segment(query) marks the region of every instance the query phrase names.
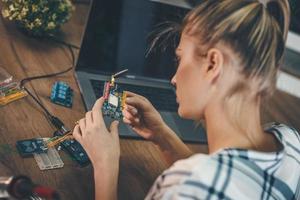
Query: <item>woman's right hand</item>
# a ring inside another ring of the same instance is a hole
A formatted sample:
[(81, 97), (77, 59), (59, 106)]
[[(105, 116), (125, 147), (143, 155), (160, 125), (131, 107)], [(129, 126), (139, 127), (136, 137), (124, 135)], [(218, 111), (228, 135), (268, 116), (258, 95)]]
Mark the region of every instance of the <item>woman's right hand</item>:
[(141, 136), (146, 139), (152, 141), (156, 143), (158, 141), (158, 137), (161, 137), (164, 131), (168, 130), (167, 126), (159, 113), (153, 106), (149, 101), (149, 100), (142, 96), (128, 91), (126, 91), (126, 95), (127, 95), (123, 112), (123, 122), (131, 126), (134, 131)]

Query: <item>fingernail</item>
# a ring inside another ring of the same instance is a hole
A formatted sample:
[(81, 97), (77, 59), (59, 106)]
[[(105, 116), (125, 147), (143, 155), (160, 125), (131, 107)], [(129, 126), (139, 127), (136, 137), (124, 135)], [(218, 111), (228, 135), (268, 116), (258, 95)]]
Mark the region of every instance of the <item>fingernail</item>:
[(132, 108), (134, 109), (132, 111), (135, 113), (133, 114), (137, 114), (137, 112), (138, 112), (136, 108)]

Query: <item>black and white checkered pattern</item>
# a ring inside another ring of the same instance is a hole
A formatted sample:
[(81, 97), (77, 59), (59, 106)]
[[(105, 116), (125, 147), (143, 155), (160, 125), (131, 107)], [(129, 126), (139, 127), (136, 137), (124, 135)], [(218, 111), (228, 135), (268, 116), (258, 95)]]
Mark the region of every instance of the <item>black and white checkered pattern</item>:
[(201, 199), (214, 200), (221, 199), (254, 200), (258, 199), (265, 200), (300, 200), (300, 137), (296, 130), (283, 124), (273, 124), (268, 126), (265, 130), (270, 133), (275, 135), (284, 147), (281, 151), (268, 153), (242, 149), (230, 148), (224, 149), (212, 155), (197, 154), (187, 159), (176, 162), (172, 167), (165, 171), (162, 175), (158, 177), (147, 196), (146, 200), (173, 200), (177, 199), (188, 200), (196, 200)]

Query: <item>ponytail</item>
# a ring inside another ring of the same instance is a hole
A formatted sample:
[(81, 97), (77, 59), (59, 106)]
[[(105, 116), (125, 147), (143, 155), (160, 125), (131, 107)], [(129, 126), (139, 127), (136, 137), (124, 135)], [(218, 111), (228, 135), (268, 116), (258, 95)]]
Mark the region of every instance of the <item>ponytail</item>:
[(265, 4), (267, 9), (271, 16), (275, 18), (278, 23), (283, 35), (285, 41), (286, 41), (289, 28), (290, 20), (290, 8), (288, 0), (270, 0)]

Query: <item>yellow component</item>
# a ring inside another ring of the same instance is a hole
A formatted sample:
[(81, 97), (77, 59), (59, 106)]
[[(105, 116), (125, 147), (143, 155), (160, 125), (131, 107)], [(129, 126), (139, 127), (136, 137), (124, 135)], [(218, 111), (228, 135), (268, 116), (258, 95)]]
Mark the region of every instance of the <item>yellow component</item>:
[(124, 91), (122, 95), (121, 104), (121, 108), (124, 109), (125, 103), (125, 102), (127, 95), (125, 91)]
[(113, 75), (111, 78), (110, 86), (114, 87), (115, 79)]
[(1, 97), (0, 98), (0, 105), (2, 105), (2, 106), (7, 104), (11, 102), (21, 98), (27, 96), (27, 93), (25, 91), (21, 90), (17, 92), (7, 96)]

